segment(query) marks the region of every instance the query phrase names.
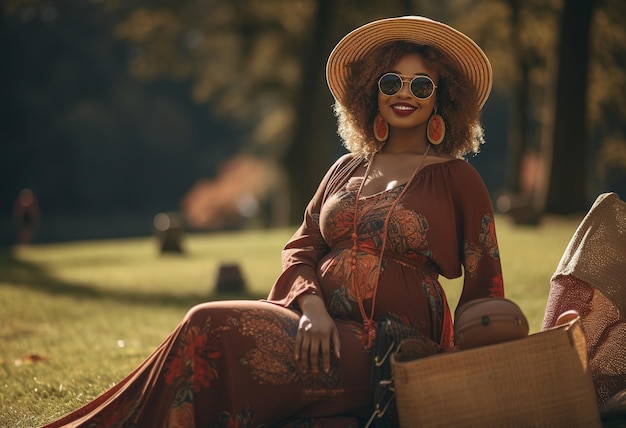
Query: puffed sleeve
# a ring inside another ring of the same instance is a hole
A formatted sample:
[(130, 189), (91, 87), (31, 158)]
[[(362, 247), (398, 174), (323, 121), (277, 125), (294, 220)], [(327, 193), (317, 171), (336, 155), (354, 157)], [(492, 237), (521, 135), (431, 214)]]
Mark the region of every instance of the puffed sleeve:
[(461, 237), (459, 251), (464, 271), (464, 277), (463, 290), (457, 308), (466, 302), (476, 298), (493, 297), (504, 297), (503, 280), (499, 249), (497, 241), (493, 207), (488, 191), (482, 179), (476, 170), (467, 163), (457, 176), (459, 180), (454, 195), (459, 228), (458, 232)]
[(321, 234), (319, 220), (321, 208), (324, 202), (350, 174), (358, 164), (358, 160), (351, 154), (341, 156), (328, 171), (321, 181), (316, 192), (305, 210), (303, 222), (285, 246), (282, 252), (282, 272), (274, 284), (268, 296), (267, 301), (286, 307), (295, 306), (297, 297), (304, 294), (322, 294), (318, 283), (317, 270), (318, 261), (329, 251), (329, 246)]

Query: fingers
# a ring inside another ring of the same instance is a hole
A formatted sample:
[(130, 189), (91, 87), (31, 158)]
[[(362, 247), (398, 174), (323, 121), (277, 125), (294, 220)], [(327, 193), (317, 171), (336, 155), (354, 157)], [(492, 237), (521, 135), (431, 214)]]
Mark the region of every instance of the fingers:
[(322, 370), (327, 373), (330, 371), (330, 340), (329, 340), (321, 342), (322, 356), (321, 361), (317, 361), (320, 363), (320, 370)]
[(322, 354), (322, 359), (321, 364), (324, 366), (319, 368), (322, 369), (327, 373), (330, 371), (331, 365), (331, 344), (336, 358), (340, 360), (340, 346), (341, 348), (339, 332), (335, 325), (332, 331), (330, 337), (326, 340), (321, 342)]
[(303, 338), (303, 334), (301, 329), (298, 329), (295, 340), (294, 353), (294, 357), (296, 361), (300, 361), (300, 351), (302, 347)]
[(319, 362), (320, 357), (319, 352), (320, 348), (320, 344), (319, 340), (313, 340), (309, 350), (311, 371), (315, 374), (319, 372), (320, 368), (320, 360)]
[(332, 339), (335, 357), (338, 359), (342, 358), (341, 357), (341, 351), (340, 353), (341, 343), (340, 338), (339, 331), (336, 326), (334, 327), (332, 334)]
[(310, 369), (313, 373), (317, 373), (321, 371), (328, 373), (331, 368), (331, 354), (340, 359), (340, 338), (338, 328), (333, 324), (331, 328), (324, 328), (319, 331), (315, 331), (311, 322), (307, 317), (303, 316), (296, 334), (294, 346), (294, 356), (295, 360), (300, 362), (302, 367), (306, 369)]
[[(319, 338), (315, 338), (309, 333), (305, 332), (301, 335), (299, 331), (296, 337), (295, 352), (294, 356), (296, 361), (300, 361), (302, 366), (307, 369), (311, 369), (314, 374), (322, 370), (328, 371), (330, 368), (330, 354), (328, 340), (324, 346), (324, 341), (320, 341)], [(322, 351), (322, 355), (320, 355), (320, 348)]]
[(310, 363), (311, 363), (310, 358), (310, 350), (311, 344), (309, 335), (306, 335), (303, 340), (302, 343), (301, 347), (299, 351), (300, 358), (299, 359), (304, 367), (309, 367)]
[(311, 336), (310, 332), (311, 326), (309, 321), (302, 319), (297, 332), (295, 340), (294, 353), (294, 357), (296, 361), (301, 361), (304, 366), (307, 367), (309, 366), (309, 350), (311, 346)]

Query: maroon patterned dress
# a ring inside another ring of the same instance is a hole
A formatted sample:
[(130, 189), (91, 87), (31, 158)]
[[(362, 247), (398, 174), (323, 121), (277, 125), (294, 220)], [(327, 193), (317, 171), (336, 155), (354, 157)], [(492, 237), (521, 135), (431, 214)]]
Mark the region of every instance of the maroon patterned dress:
[[(328, 172), (306, 210), (304, 221), (283, 250), (283, 271), (265, 301), (232, 301), (204, 303), (191, 309), (174, 332), (134, 372), (96, 399), (46, 427), (248, 427), (269, 426), (292, 427), (358, 427), (359, 419), (371, 414), (370, 355), (356, 296), (361, 294), (365, 308), (369, 312), (382, 241), (381, 230), (388, 211), (404, 186), (359, 199), (357, 269), (351, 270), (355, 197), (360, 179), (350, 178), (362, 162), (346, 154)], [(465, 273), (460, 303), (479, 297), (503, 297), (503, 283), (492, 208), (488, 193), (476, 170), (463, 160), (452, 160), (423, 167), (397, 204), (389, 222), (387, 240), (377, 293), (374, 318), (392, 317), (412, 325), (446, 349), (453, 347), (452, 316), (438, 277), (456, 278)], [(325, 300), (330, 314), (336, 320), (341, 340), (341, 360), (332, 356), (330, 373), (312, 372), (294, 360), (294, 343), (300, 316), (295, 299), (304, 293), (317, 294)]]

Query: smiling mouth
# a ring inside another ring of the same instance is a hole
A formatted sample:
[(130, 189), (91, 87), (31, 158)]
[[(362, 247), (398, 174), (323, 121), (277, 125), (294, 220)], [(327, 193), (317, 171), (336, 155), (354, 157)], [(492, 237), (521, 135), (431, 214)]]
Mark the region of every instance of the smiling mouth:
[(411, 113), (416, 110), (416, 107), (410, 105), (402, 104), (396, 104), (392, 106), (393, 111), (399, 114), (407, 114)]

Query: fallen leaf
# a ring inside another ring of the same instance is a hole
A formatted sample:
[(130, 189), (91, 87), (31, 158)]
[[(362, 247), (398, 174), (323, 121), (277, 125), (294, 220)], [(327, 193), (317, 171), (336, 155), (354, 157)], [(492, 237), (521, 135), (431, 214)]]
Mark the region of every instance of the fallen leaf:
[(21, 366), (23, 364), (33, 364), (44, 361), (48, 361), (50, 357), (43, 355), (36, 354), (32, 353), (34, 354), (28, 354), (15, 361), (15, 365), (17, 366)]

